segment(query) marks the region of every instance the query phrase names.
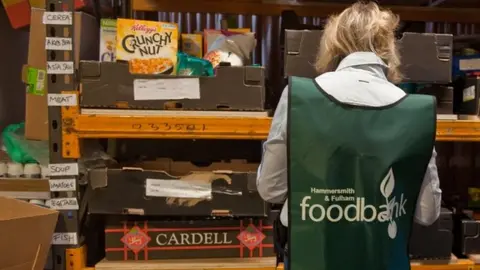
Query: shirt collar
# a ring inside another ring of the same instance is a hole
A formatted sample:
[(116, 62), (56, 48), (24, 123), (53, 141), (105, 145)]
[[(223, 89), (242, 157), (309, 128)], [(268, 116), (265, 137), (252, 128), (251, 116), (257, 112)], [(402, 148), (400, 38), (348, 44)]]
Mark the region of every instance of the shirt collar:
[(345, 57), (340, 63), (337, 68), (337, 71), (347, 68), (352, 67), (364, 65), (376, 65), (381, 67), (382, 68), (387, 68), (387, 66), (384, 61), (375, 54), (376, 53), (370, 52), (355, 52)]

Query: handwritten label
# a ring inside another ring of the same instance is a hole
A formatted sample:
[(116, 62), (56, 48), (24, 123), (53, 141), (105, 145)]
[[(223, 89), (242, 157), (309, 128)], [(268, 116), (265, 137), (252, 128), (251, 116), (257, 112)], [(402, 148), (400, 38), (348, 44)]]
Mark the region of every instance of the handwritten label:
[(48, 106), (75, 106), (78, 104), (77, 101), (77, 96), (74, 94), (48, 94)]
[(206, 125), (204, 124), (176, 124), (168, 123), (162, 122), (164, 123), (158, 123), (136, 124), (132, 124), (132, 129), (136, 130), (153, 131), (192, 131), (190, 132), (197, 131), (205, 131), (206, 129)]
[(53, 179), (49, 180), (50, 190), (50, 191), (54, 192), (65, 191), (75, 191), (76, 189), (76, 181), (73, 177), (72, 179)]
[(212, 189), (210, 184), (198, 182), (178, 180), (147, 179), (146, 180), (146, 196), (155, 197), (187, 198), (193, 198), (210, 199), (212, 196)]
[(46, 37), (45, 46), (46, 49), (49, 50), (62, 50), (67, 51), (72, 50), (72, 39), (70, 38), (50, 37)]
[(72, 12), (47, 12), (49, 11), (43, 13), (43, 22), (44, 24), (55, 25), (72, 25)]
[(60, 210), (77, 210), (79, 209), (79, 205), (77, 199), (75, 198), (58, 198), (54, 199), (50, 199), (47, 204), (51, 209)]
[(200, 85), (199, 78), (183, 78), (179, 79), (138, 79), (134, 80), (134, 100), (164, 100), (187, 99), (200, 99)]
[(47, 73), (50, 74), (73, 74), (74, 72), (74, 63), (69, 61), (51, 61), (47, 62)]
[(49, 164), (49, 176), (74, 176), (78, 175), (79, 172), (77, 163), (59, 163), (57, 164)]
[(77, 234), (75, 233), (54, 233), (52, 237), (52, 241), (51, 244), (54, 245), (77, 245), (78, 243)]

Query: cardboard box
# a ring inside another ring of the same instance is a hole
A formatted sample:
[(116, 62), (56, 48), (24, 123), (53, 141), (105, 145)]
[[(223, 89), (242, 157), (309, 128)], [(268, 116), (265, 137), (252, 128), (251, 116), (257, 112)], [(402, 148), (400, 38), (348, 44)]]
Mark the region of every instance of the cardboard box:
[(43, 270), (45, 265), (51, 242), (58, 216), (58, 212), (21, 201), (9, 198), (0, 197), (0, 230), (2, 233), (2, 241), (0, 241), (0, 269), (5, 270)]
[(116, 45), (117, 25), (115, 19), (101, 19), (100, 24), (100, 49), (99, 60), (103, 62), (116, 62)]
[(273, 226), (263, 219), (247, 219), (243, 220), (223, 219), (208, 220), (159, 221), (108, 221), (105, 231), (106, 259), (112, 261), (174, 259), (226, 258), (274, 257), (273, 244)]
[[(82, 61), (80, 65), (80, 79), (82, 86), (82, 97), (80, 101), (82, 108), (112, 108), (161, 110), (168, 109), (201, 110), (261, 111), (265, 111), (265, 71), (263, 67), (248, 66), (242, 67), (217, 67), (215, 77), (172, 76), (158, 75), (145, 76), (130, 74), (127, 63), (121, 63)], [(170, 85), (167, 90), (159, 90), (153, 84), (157, 78), (164, 85)], [(198, 77), (198, 83), (191, 83)], [(148, 97), (144, 94), (148, 92)]]
[(200, 34), (181, 34), (182, 46), (182, 51), (187, 54), (195, 57), (202, 58), (203, 56), (203, 36)]
[[(402, 62), (401, 69), (405, 77), (404, 82), (427, 83), (447, 83), (451, 82), (452, 74), (452, 58), (453, 36), (449, 34), (415, 33), (404, 33), (402, 38), (397, 41), (399, 48)], [(284, 58), (285, 72), (285, 77), (294, 76), (312, 78), (319, 76), (314, 67), (322, 34), (322, 30), (286, 30), (285, 39), (285, 54)]]
[(409, 244), (410, 259), (426, 260), (439, 259), (449, 260), (452, 253), (454, 232), (453, 231), (453, 215), (451, 210), (442, 207), (439, 218), (431, 226), (424, 226), (414, 222), (412, 226)]
[(213, 163), (209, 166), (203, 167), (196, 166), (189, 162), (173, 162), (168, 159), (162, 159), (157, 161), (147, 162), (117, 169), (95, 169), (89, 171), (88, 180), (92, 192), (89, 202), (89, 212), (93, 214), (106, 214), (115, 215), (122, 214), (156, 216), (179, 216), (202, 217), (220, 216), (241, 217), (267, 217), (267, 206), (258, 193), (256, 186), (256, 171), (259, 164), (236, 161), (225, 163)]
[[(25, 131), (25, 138), (33, 140), (48, 140), (48, 116), (47, 95), (48, 91), (47, 86), (47, 81), (44, 70), (46, 69), (46, 54), (45, 50), (46, 28), (42, 21), (44, 10), (40, 9), (32, 9), (29, 45), (28, 56), (28, 65), (23, 69), (22, 79), (28, 84), (34, 84), (33, 91), (27, 91), (26, 98)], [(99, 27), (95, 17), (89, 15), (81, 12), (75, 12), (75, 58), (78, 66), (79, 59), (88, 60), (98, 59), (98, 43)], [(64, 89), (67, 90), (75, 90), (73, 89)]]

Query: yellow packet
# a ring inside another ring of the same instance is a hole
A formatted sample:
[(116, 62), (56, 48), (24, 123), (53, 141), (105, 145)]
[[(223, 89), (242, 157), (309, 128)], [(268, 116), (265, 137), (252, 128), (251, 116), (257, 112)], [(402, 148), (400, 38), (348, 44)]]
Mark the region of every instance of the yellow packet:
[(187, 54), (198, 58), (202, 58), (203, 50), (202, 51), (203, 41), (203, 36), (200, 34), (182, 34), (182, 51)]
[(228, 31), (238, 33), (250, 33), (251, 31), (251, 29), (247, 28), (229, 28)]
[(177, 62), (178, 42), (178, 26), (173, 23), (126, 19), (117, 19), (117, 30), (116, 59), (122, 61), (128, 61), (131, 73), (142, 74), (175, 74)]

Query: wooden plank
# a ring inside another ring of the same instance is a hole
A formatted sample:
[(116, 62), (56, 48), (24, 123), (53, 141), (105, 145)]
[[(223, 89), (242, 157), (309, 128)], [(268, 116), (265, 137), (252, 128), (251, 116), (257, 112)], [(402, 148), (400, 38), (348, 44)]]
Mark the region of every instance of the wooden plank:
[[(234, 14), (247, 14), (273, 16), (279, 16), (283, 10), (293, 10), (300, 16), (325, 17), (335, 13), (339, 13), (349, 5), (347, 4), (324, 3), (306, 4), (278, 4), (264, 3), (260, 0), (248, 0), (238, 1), (216, 0), (185, 0), (180, 1), (162, 0), (132, 0), (132, 9), (138, 11), (156, 11), (179, 12), (215, 13)], [(400, 16), (401, 19), (407, 21), (419, 21), (428, 22), (433, 21), (467, 23), (480, 23), (480, 9), (468, 8), (452, 8), (430, 7), (402, 6), (385, 6)]]
[(49, 184), (48, 180), (42, 179), (16, 179), (0, 178), (0, 191), (5, 192), (50, 192)]
[[(473, 262), (469, 260), (463, 259), (458, 259), (452, 255), (452, 259), (450, 261), (440, 260), (439, 261), (435, 260), (416, 261), (412, 261), (411, 266), (411, 270), (471, 270), (473, 266)], [(282, 264), (277, 267), (277, 270), (285, 270), (283, 264)]]
[(275, 270), (275, 258), (230, 258), (228, 259), (203, 259), (181, 260), (167, 260), (145, 261), (120, 261), (116, 262), (103, 260), (95, 266), (95, 270), (172, 270)]

